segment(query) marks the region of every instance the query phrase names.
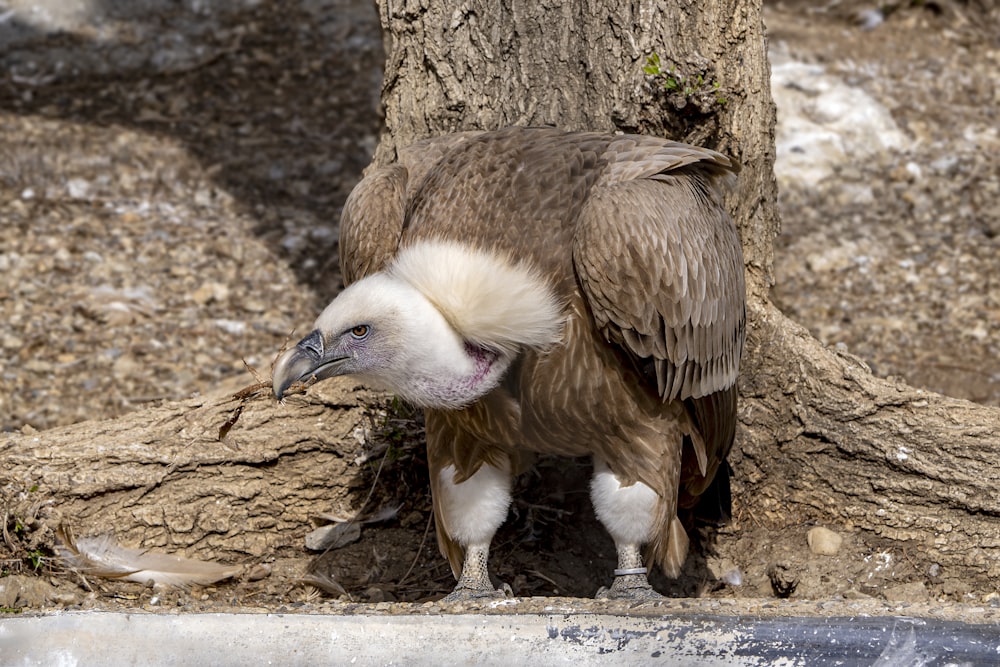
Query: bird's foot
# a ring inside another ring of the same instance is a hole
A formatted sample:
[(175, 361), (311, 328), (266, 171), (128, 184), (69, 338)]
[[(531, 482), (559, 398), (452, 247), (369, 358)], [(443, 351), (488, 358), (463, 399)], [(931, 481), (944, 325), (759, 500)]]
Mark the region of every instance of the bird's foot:
[(499, 600), (513, 597), (512, 590), (509, 585), (505, 583), (498, 589), (494, 589), (487, 579), (484, 586), (479, 582), (468, 582), (460, 580), (455, 589), (440, 601), (447, 603), (492, 600)]
[(508, 584), (503, 584), (500, 589), (495, 589), (491, 582), (487, 564), (489, 546), (487, 542), (467, 546), (461, 575), (455, 588), (451, 593), (443, 598), (443, 602), (453, 602), (496, 599), (502, 599), (514, 596)]
[(654, 590), (648, 582), (645, 572), (640, 574), (616, 575), (611, 587), (602, 587), (596, 594), (595, 599), (622, 600), (628, 600), (638, 602), (645, 602), (663, 600), (664, 596)]

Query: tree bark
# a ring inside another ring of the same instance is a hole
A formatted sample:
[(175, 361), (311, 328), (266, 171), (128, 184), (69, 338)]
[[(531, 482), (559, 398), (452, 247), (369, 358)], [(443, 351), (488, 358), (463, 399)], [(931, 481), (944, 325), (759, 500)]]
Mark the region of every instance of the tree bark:
[[(289, 396), (283, 406), (274, 401), (267, 386), (243, 402), (230, 391), (138, 412), (113, 420), (88, 422), (37, 433), (9, 434), (0, 443), (0, 488), (8, 518), (37, 523), (32, 538), (36, 544), (51, 546), (54, 528), (62, 524), (86, 534), (112, 533), (123, 544), (172, 552), (182, 550), (188, 556), (239, 562), (261, 557), (300, 556), (311, 517), (332, 512), (349, 516), (364, 493), (362, 471), (355, 463), (371, 424), (368, 408), (384, 397), (357, 387), (349, 379), (317, 384), (306, 394)], [(358, 480), (345, 486), (344, 479)]]
[(798, 523), (810, 519), (861, 529), (876, 538), (891, 540), (925, 568), (933, 563), (954, 568), (970, 580), (995, 583), (1000, 572), (1000, 469), (996, 464), (1000, 448), (1000, 410), (875, 378), (862, 360), (826, 348), (766, 302), (750, 303), (751, 330), (741, 377), (740, 432), (731, 460), (735, 470), (734, 496), (752, 515), (778, 517), (776, 523)]

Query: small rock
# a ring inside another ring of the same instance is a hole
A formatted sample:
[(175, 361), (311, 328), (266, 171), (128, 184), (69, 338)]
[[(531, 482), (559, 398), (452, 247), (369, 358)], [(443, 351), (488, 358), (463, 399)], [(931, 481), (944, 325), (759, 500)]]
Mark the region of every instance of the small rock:
[(16, 350), (23, 347), (24, 345), (23, 339), (13, 335), (5, 334), (0, 342), (0, 346), (6, 349), (12, 350)]
[(395, 601), (395, 596), (391, 593), (378, 586), (371, 586), (365, 590), (364, 594), (370, 603), (383, 603)]
[(784, 563), (776, 563), (768, 569), (768, 576), (775, 594), (780, 598), (788, 598), (793, 594), (799, 583), (799, 579), (794, 572), (792, 566)]
[(956, 599), (964, 598), (970, 592), (968, 584), (964, 581), (953, 579), (945, 580), (941, 585), (941, 591), (944, 595)]
[(25, 369), (34, 373), (42, 374), (50, 372), (52, 369), (52, 365), (48, 362), (38, 358), (34, 359), (30, 359), (22, 365)]
[(424, 524), (426, 520), (425, 516), (420, 512), (415, 510), (410, 512), (401, 519), (400, 524), (402, 527), (407, 528)]
[(70, 197), (76, 199), (84, 199), (90, 194), (91, 185), (87, 180), (80, 178), (72, 178), (66, 182), (67, 191)]
[(268, 564), (260, 563), (255, 565), (247, 572), (247, 581), (256, 581), (264, 579), (272, 574), (272, 567)]
[(249, 297), (241, 301), (240, 306), (246, 311), (254, 313), (263, 313), (268, 309), (268, 305), (263, 301)]
[(811, 552), (818, 555), (833, 556), (838, 553), (844, 539), (837, 533), (827, 528), (821, 526), (810, 529), (807, 534), (807, 541)]
[(50, 601), (57, 591), (52, 585), (38, 577), (25, 575), (13, 575), (0, 579), (0, 607), (9, 608), (40, 608)]
[(855, 22), (861, 30), (866, 31), (874, 30), (884, 22), (885, 16), (882, 10), (870, 8), (857, 11), (853, 17)]
[(82, 599), (79, 595), (71, 592), (59, 592), (51, 595), (51, 602), (63, 606), (69, 606), (81, 603)]
[(145, 368), (143, 364), (130, 355), (123, 355), (114, 361), (112, 365), (112, 373), (116, 378), (120, 379), (129, 377), (139, 373)]
[(247, 330), (247, 326), (245, 322), (239, 320), (225, 319), (217, 319), (213, 321), (215, 325), (227, 333), (235, 336), (244, 334)]
[(225, 302), (229, 297), (229, 288), (224, 284), (217, 282), (207, 282), (202, 285), (191, 294), (191, 299), (200, 306), (204, 306), (212, 302)]
[(872, 596), (865, 593), (859, 590), (853, 588), (847, 590), (842, 593), (843, 598), (846, 600), (860, 600), (871, 599)]

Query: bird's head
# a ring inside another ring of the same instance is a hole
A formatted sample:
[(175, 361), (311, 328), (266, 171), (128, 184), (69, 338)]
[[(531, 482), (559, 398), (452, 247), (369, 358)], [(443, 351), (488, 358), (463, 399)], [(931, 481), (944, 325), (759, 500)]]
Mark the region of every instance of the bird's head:
[(458, 408), (473, 402), (496, 386), (513, 359), (511, 352), (489, 349), (463, 339), (429, 300), (407, 282), (389, 274), (379, 272), (347, 287), (319, 316), (311, 333), (281, 355), (273, 369), (273, 392), (280, 399), (292, 382), (313, 378), (322, 379), (344, 375), (353, 375), (376, 386), (387, 389), (418, 406), (437, 408)]
[(314, 377), (320, 379), (349, 374), (391, 391), (418, 406), (444, 409), (465, 407), (497, 386), (515, 357), (525, 348), (543, 350), (560, 341), (565, 321), (564, 309), (547, 282), (530, 266), (515, 262), (505, 255), (473, 248), (454, 242), (426, 241), (402, 249), (385, 271), (372, 274), (347, 287), (320, 315), (312, 332), (278, 359), (274, 369), (273, 390), (279, 399), (293, 382)]

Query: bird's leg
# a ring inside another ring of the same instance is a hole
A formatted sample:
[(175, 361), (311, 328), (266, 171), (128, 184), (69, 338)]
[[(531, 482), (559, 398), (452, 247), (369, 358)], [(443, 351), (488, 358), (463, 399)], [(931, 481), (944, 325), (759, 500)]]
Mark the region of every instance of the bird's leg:
[(505, 597), (509, 592), (509, 586), (500, 591), (494, 588), (489, 577), (488, 560), (490, 544), (496, 531), (506, 518), (511, 498), (511, 477), (508, 461), (499, 467), (484, 463), (474, 475), (459, 484), (454, 482), (455, 468), (450, 465), (441, 470), (439, 484), (441, 519), (451, 539), (458, 543), (465, 551), (461, 574), (453, 592), (443, 599), (448, 602), (472, 599)]
[(611, 588), (605, 587), (599, 590), (596, 597), (603, 599), (620, 599), (649, 600), (662, 599), (661, 595), (652, 588), (647, 579), (647, 568), (643, 566), (640, 545), (631, 543), (626, 544), (616, 543), (618, 565), (614, 572), (614, 578)]
[(598, 598), (646, 600), (663, 598), (650, 585), (647, 578), (647, 571), (642, 562), (641, 547), (653, 537), (657, 504), (660, 498), (650, 487), (640, 482), (627, 486), (622, 486), (619, 480), (602, 460), (595, 462), (595, 471), (591, 486), (591, 495), (597, 516), (612, 536), (617, 549), (617, 567), (614, 571), (614, 580), (610, 588), (602, 588), (597, 594)]
[(469, 545), (466, 548), (461, 575), (455, 588), (452, 593), (445, 597), (445, 601), (454, 601), (472, 598), (491, 597), (503, 597), (503, 592), (493, 588), (489, 575), (488, 565), (489, 543)]

